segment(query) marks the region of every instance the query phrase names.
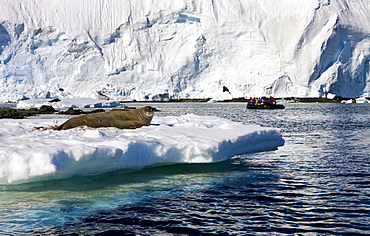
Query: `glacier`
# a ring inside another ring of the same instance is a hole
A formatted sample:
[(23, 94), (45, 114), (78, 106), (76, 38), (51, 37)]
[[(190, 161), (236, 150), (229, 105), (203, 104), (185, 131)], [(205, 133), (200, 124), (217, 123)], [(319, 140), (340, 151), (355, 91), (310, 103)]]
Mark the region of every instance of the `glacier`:
[(294, 1), (252, 0), (178, 0), (171, 1), (155, 0), (109, 0), (55, 0), (51, 1), (1, 0), (0, 21), (0, 102), (14, 102), (24, 99), (61, 97), (66, 98), (81, 97), (124, 101), (128, 100), (145, 101), (167, 101), (171, 99), (206, 98), (223, 97), (222, 86), (228, 87), (233, 97), (265, 96), (286, 97), (357, 97), (367, 95), (370, 88), (370, 20), (370, 4), (368, 0), (298, 0)]

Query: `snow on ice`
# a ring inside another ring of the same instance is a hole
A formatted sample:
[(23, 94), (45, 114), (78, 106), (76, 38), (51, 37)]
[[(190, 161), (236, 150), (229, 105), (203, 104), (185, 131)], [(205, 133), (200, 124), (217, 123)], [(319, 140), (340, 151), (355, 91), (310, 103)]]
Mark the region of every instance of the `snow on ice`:
[(60, 98), (62, 89), (66, 97), (82, 97), (117, 100), (167, 100), (171, 98), (214, 98), (218, 101), (222, 94), (222, 87), (227, 86), (234, 97), (264, 96), (289, 97), (325, 97), (335, 95), (345, 97), (357, 97), (370, 90), (369, 76), (370, 46), (370, 5), (368, 1), (352, 0), (284, 0), (280, 1), (264, 0), (225, 0), (215, 1), (197, 0), (151, 1), (59, 0), (49, 1), (3, 0), (0, 15), (0, 102), (15, 101), (25, 98)]
[(235, 155), (259, 151), (274, 150), (285, 143), (278, 129), (266, 128), (254, 125), (247, 125), (215, 117), (200, 116), (189, 114), (181, 116), (154, 117), (151, 125), (143, 128), (130, 130), (122, 130), (114, 128), (102, 128), (96, 129), (86, 128), (58, 131), (50, 129), (42, 131), (35, 130), (36, 125), (46, 127), (60, 124), (66, 120), (59, 117), (51, 119), (31, 118), (33, 119), (14, 120), (6, 119), (0, 120), (0, 184), (13, 184), (50, 179), (64, 178), (77, 175), (93, 175), (123, 169), (140, 168), (156, 164), (191, 163), (206, 163), (222, 161)]

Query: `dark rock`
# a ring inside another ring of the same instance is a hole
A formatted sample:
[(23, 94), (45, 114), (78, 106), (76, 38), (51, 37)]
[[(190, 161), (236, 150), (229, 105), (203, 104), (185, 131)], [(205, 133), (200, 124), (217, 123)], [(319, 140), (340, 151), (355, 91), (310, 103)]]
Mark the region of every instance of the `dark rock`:
[(24, 118), (24, 115), (20, 112), (15, 109), (3, 107), (1, 107), (0, 110), (0, 118), (3, 119), (9, 118), (12, 119), (20, 119)]
[(58, 102), (62, 101), (58, 98), (56, 98), (49, 101), (49, 102), (53, 103), (54, 102)]
[(85, 111), (78, 109), (69, 108), (67, 111), (62, 111), (57, 114), (70, 115), (76, 115), (87, 114), (94, 113), (105, 112), (105, 110), (103, 109), (98, 109), (90, 111)]
[(46, 107), (42, 107), (39, 109), (35, 108), (25, 109), (16, 109), (4, 107), (0, 107), (0, 119), (8, 118), (9, 119), (22, 119), (26, 117), (31, 116), (42, 114), (48, 114), (53, 113), (55, 112), (54, 108), (53, 108), (49, 106), (44, 106)]
[(57, 111), (51, 106), (44, 105), (40, 107), (39, 112), (44, 113), (53, 113)]
[(78, 109), (69, 108), (67, 111), (63, 112), (59, 112), (56, 110), (51, 106), (42, 105), (39, 109), (35, 108), (25, 109), (17, 109), (4, 107), (0, 107), (0, 119), (6, 119), (4, 118), (13, 119), (22, 119), (31, 116), (43, 114), (52, 114), (56, 112), (58, 112), (58, 114), (67, 115), (77, 115), (102, 112), (106, 111), (103, 109), (98, 109), (90, 111), (85, 111)]
[(105, 112), (105, 110), (103, 109), (97, 109), (93, 110), (90, 112), (88, 113), (94, 113)]
[(69, 108), (67, 111), (63, 112), (59, 112), (58, 114), (73, 115), (78, 115), (83, 114), (83, 111), (79, 109), (76, 109), (76, 110), (72, 108)]

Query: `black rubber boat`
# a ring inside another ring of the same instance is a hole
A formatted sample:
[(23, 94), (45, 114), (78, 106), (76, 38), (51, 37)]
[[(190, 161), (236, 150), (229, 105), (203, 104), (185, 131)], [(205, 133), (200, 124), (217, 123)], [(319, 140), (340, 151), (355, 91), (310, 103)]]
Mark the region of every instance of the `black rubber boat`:
[(285, 107), (284, 105), (280, 104), (262, 104), (258, 105), (252, 104), (247, 104), (247, 109), (284, 109)]
[(252, 98), (252, 96), (248, 101), (247, 105), (247, 109), (284, 109), (285, 107), (284, 105), (276, 103), (276, 99), (274, 97), (270, 97), (268, 98), (264, 97), (260, 98), (256, 97)]

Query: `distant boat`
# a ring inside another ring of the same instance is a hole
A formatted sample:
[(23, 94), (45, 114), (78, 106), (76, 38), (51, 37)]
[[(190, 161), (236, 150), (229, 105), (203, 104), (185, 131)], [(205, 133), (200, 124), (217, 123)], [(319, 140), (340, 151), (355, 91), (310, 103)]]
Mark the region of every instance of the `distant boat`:
[(268, 98), (252, 98), (248, 99), (247, 108), (248, 109), (284, 109), (285, 107), (284, 105), (276, 103), (276, 99), (272, 97)]

